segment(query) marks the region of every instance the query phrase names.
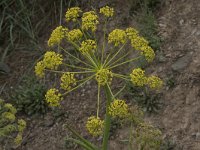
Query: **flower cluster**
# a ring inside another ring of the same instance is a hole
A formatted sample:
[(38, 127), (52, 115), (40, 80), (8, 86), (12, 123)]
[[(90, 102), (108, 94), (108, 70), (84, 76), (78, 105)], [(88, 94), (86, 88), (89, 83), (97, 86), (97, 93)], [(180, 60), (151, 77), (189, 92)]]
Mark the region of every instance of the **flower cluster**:
[(94, 11), (91, 11), (83, 13), (82, 20), (82, 28), (83, 30), (87, 30), (91, 29), (93, 33), (95, 31), (96, 31), (98, 23), (99, 25), (98, 17)]
[(124, 44), (126, 41), (126, 36), (127, 38), (126, 33), (126, 32), (120, 29), (116, 29), (112, 31), (108, 36), (108, 43), (114, 43), (114, 46), (118, 46), (120, 44)]
[(110, 70), (106, 69), (99, 69), (96, 74), (96, 80), (98, 83), (99, 84), (103, 86), (107, 84), (105, 83), (111, 84), (112, 79), (113, 75), (113, 74)]
[(95, 41), (93, 40), (86, 40), (82, 42), (81, 45), (80, 49), (79, 49), (81, 53), (85, 55), (85, 54), (89, 54), (90, 52), (94, 52), (95, 49), (96, 51), (97, 46)]
[(126, 29), (126, 33), (129, 39), (131, 40), (137, 37), (138, 35), (138, 31), (135, 29), (131, 27), (130, 27)]
[(163, 82), (160, 78), (155, 76), (150, 76), (152, 77), (148, 77), (147, 82), (150, 88), (154, 89), (158, 89), (162, 87), (163, 83)]
[(41, 78), (44, 77), (45, 73), (44, 74), (45, 67), (43, 61), (40, 61), (36, 64), (35, 69), (35, 74), (39, 77)]
[(74, 8), (69, 8), (66, 13), (65, 15), (66, 21), (70, 21), (71, 20), (75, 22), (79, 16), (79, 12), (80, 13), (83, 11), (78, 7), (72, 7)]
[(62, 100), (62, 96), (57, 89), (53, 88), (51, 89), (49, 89), (46, 94), (45, 96), (46, 100), (46, 101), (49, 105), (50, 106), (55, 107), (60, 106), (60, 101)]
[[(14, 134), (12, 133), (17, 133), (17, 135), (14, 139), (14, 143), (17, 145), (19, 145), (20, 144), (22, 140), (22, 136), (23, 132), (26, 127), (26, 122), (22, 119), (17, 120), (15, 114), (16, 116), (17, 111), (15, 107), (13, 107), (13, 105), (8, 103), (4, 103), (4, 101), (0, 99), (0, 109), (1, 107), (0, 115), (1, 119), (0, 120), (0, 128), (1, 126), (0, 133), (0, 138), (5, 138), (9, 137), (9, 139), (12, 139)], [(8, 139), (7, 142), (9, 141)]]
[(83, 34), (80, 29), (74, 29), (70, 31), (69, 31), (67, 35), (67, 37), (69, 41), (74, 41), (72, 42), (77, 41), (78, 41), (82, 38)]
[(72, 86), (76, 85), (76, 80), (74, 76), (74, 73), (67, 72), (63, 74), (61, 78), (61, 88), (68, 91), (72, 88)]
[(37, 76), (42, 78), (43, 76), (44, 78), (45, 72), (44, 74), (45, 68), (50, 69), (57, 69), (58, 66), (62, 64), (63, 59), (61, 54), (58, 54), (52, 51), (49, 51), (45, 53), (43, 60), (38, 62), (35, 67), (35, 72)]
[(136, 50), (140, 50), (141, 52), (145, 57), (148, 62), (150, 62), (155, 58), (155, 54), (153, 49), (149, 46), (149, 42), (147, 40), (140, 36), (139, 35), (137, 30), (133, 28), (127, 28), (126, 31), (126, 33), (131, 42), (132, 47)]
[(26, 127), (26, 123), (23, 119), (19, 119), (18, 122), (18, 131), (22, 132)]
[(3, 107), (7, 110), (6, 111), (13, 113), (11, 114), (16, 114), (17, 111), (15, 107), (12, 106), (14, 105), (7, 103), (3, 105), (5, 106)]
[(126, 117), (129, 115), (128, 109), (128, 105), (126, 104), (124, 100), (115, 99), (110, 105), (108, 109), (109, 114), (113, 117), (125, 118)]
[(151, 88), (154, 89), (158, 89), (162, 87), (163, 83), (163, 82), (159, 77), (155, 76), (146, 77), (145, 75), (145, 71), (140, 68), (136, 68), (138, 69), (134, 69), (130, 75), (131, 79), (131, 81), (132, 81), (134, 85), (138, 86), (142, 86), (147, 85)]
[(108, 6), (107, 6), (100, 8), (100, 13), (107, 17), (112, 17), (114, 13), (114, 9)]
[(134, 85), (139, 86), (144, 86), (147, 82), (147, 77), (145, 75), (145, 71), (140, 68), (136, 68), (138, 69), (134, 69), (130, 75), (131, 79), (131, 81), (132, 81)]
[(48, 46), (52, 47), (53, 46), (61, 43), (61, 41), (66, 35), (68, 31), (68, 29), (61, 26), (57, 26), (59, 27), (55, 27), (57, 28), (52, 31), (54, 32), (52, 32), (50, 37), (48, 41)]
[(94, 136), (102, 135), (104, 126), (104, 121), (102, 120), (98, 117), (90, 116), (92, 117), (89, 117), (86, 124), (86, 129), (87, 127), (88, 132)]
[(155, 150), (160, 149), (159, 146), (160, 148), (161, 142), (161, 131), (158, 129), (157, 129), (151, 125), (146, 123), (140, 123), (136, 129), (136, 137), (137, 143), (138, 143), (146, 149), (147, 147), (150, 150)]
[(16, 115), (10, 112), (4, 112), (3, 114), (2, 112), (2, 117), (7, 120), (11, 122), (14, 122), (16, 118), (15, 116)]
[(58, 54), (52, 51), (47, 51), (49, 52), (46, 52), (44, 56), (43, 61), (44, 66), (48, 69), (57, 69), (58, 66), (62, 64), (63, 59), (61, 54)]

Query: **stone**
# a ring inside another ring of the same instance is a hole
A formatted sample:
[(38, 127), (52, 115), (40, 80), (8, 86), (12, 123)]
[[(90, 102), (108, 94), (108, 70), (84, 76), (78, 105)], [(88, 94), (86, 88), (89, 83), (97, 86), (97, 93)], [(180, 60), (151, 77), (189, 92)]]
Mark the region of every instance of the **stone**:
[(0, 62), (0, 74), (6, 74), (10, 73), (10, 69), (8, 65), (2, 62)]
[(191, 58), (191, 54), (187, 53), (189, 54), (187, 54), (184, 56), (180, 58), (173, 64), (172, 65), (172, 70), (174, 71), (178, 71), (179, 72), (183, 70), (188, 66), (190, 62), (192, 57)]

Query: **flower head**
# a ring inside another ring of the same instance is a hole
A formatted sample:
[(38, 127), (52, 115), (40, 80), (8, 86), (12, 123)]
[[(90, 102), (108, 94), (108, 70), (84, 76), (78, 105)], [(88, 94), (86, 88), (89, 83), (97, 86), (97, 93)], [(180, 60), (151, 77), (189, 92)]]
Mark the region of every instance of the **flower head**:
[(62, 64), (63, 59), (61, 54), (58, 54), (52, 51), (47, 51), (44, 56), (43, 61), (44, 66), (49, 69), (57, 69), (58, 66)]
[(82, 28), (83, 30), (87, 30), (91, 29), (93, 33), (95, 30), (96, 32), (97, 26), (98, 23), (99, 25), (98, 17), (94, 11), (91, 11), (83, 13), (82, 20)]
[(61, 26), (57, 26), (59, 27), (55, 27), (57, 28), (53, 30), (50, 37), (48, 41), (48, 46), (52, 47), (53, 46), (57, 44), (60, 44), (62, 39), (66, 36), (68, 29)]
[(126, 41), (126, 32), (120, 29), (116, 29), (112, 31), (108, 36), (108, 43), (114, 43), (114, 46), (118, 46), (120, 44), (124, 44)]
[(43, 61), (39, 61), (39, 63), (38, 61), (35, 67), (35, 74), (39, 77), (41, 78), (44, 77), (45, 73), (44, 74), (45, 68)]
[(4, 112), (2, 115), (2, 117), (6, 120), (10, 121), (11, 122), (15, 121), (16, 118), (14, 114), (10, 112)]
[(4, 103), (4, 108), (7, 109), (10, 113), (15, 114), (17, 113), (17, 111), (15, 107), (12, 106), (14, 105), (7, 103), (5, 105)]
[(153, 49), (149, 46), (145, 46), (147, 47), (142, 47), (141, 50), (143, 52), (140, 52), (144, 55), (145, 59), (149, 62), (152, 62), (155, 57), (155, 53)]
[(99, 84), (103, 86), (104, 85), (107, 83), (110, 84), (112, 80), (113, 74), (110, 70), (106, 69), (103, 68), (103, 69), (98, 70), (96, 74), (96, 80)]
[(71, 41), (77, 41), (81, 39), (83, 35), (83, 34), (80, 29), (74, 29), (70, 31), (69, 31), (67, 35), (68, 40)]
[(60, 106), (60, 101), (62, 100), (62, 96), (57, 89), (53, 88), (51, 89), (49, 89), (46, 94), (45, 96), (46, 100), (46, 101), (49, 105), (53, 107)]
[(131, 38), (131, 43), (132, 47), (136, 50), (141, 50), (145, 47), (147, 47), (149, 43), (148, 42), (146, 39), (140, 36), (134, 36), (136, 37), (132, 36), (135, 38)]
[(129, 30), (129, 34), (127, 31), (127, 36), (128, 34), (130, 41), (131, 39), (131, 44), (134, 49), (141, 51), (141, 54), (143, 54), (148, 62), (150, 62), (155, 58), (155, 54), (153, 49), (149, 46), (149, 42), (144, 38), (138, 35), (137, 34), (135, 31), (130, 32)]
[(26, 127), (26, 123), (23, 119), (19, 119), (18, 122), (18, 130), (19, 132), (23, 132), (23, 131)]
[(61, 78), (61, 88), (68, 91), (72, 88), (73, 85), (76, 85), (76, 79), (74, 77), (74, 73), (67, 72), (63, 74)]
[(112, 117), (116, 117), (123, 118), (127, 117), (129, 115), (128, 110), (128, 106), (125, 102), (124, 100), (115, 99), (110, 105), (108, 109), (109, 113)]
[(139, 86), (144, 86), (147, 82), (147, 77), (145, 75), (145, 71), (140, 68), (136, 68), (138, 69), (134, 69), (130, 75), (131, 79), (131, 81), (132, 81), (134, 85)]
[(100, 13), (107, 17), (112, 17), (114, 13), (114, 9), (108, 6), (107, 6), (100, 8)]
[(14, 140), (14, 143), (17, 145), (21, 144), (22, 140), (22, 133), (20, 133), (22, 132), (18, 133)]
[(2, 128), (1, 129), (1, 134), (3, 135), (7, 135), (13, 132), (17, 131), (17, 130), (16, 126), (12, 124), (9, 124), (7, 125)]
[(135, 39), (138, 35), (138, 31), (135, 29), (131, 27), (130, 27), (126, 29), (126, 33), (128, 37), (130, 40)]
[(81, 45), (80, 49), (79, 49), (82, 54), (87, 54), (91, 52), (95, 52), (94, 51), (97, 47), (96, 42), (93, 40), (86, 40), (82, 42)]
[(150, 88), (154, 89), (158, 89), (162, 87), (163, 83), (163, 82), (160, 78), (155, 76), (150, 76), (152, 77), (148, 77), (147, 82)]
[(93, 117), (89, 117), (86, 124), (86, 129), (87, 127), (88, 132), (94, 136), (102, 135), (104, 126), (104, 121), (102, 120), (98, 117), (91, 116)]
[(71, 20), (75, 22), (79, 16), (79, 12), (80, 13), (83, 11), (78, 7), (72, 7), (74, 8), (69, 8), (66, 13), (65, 15), (66, 21), (70, 21)]

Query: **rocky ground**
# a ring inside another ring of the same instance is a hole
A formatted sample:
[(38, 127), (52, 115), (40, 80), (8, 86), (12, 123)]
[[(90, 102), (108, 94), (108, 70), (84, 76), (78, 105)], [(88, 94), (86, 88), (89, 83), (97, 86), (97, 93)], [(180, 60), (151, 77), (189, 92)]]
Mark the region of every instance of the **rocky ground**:
[(160, 112), (158, 116), (152, 117), (156, 124), (160, 126), (163, 130), (165, 136), (170, 137), (174, 140), (181, 150), (200, 150), (200, 116), (199, 118), (200, 110), (200, 48), (200, 40), (199, 42), (200, 34), (200, 20), (199, 16), (200, 10), (200, 1), (196, 0), (179, 0), (177, 1), (168, 1), (165, 7), (160, 12), (158, 20), (159, 20), (160, 34), (164, 39), (164, 42), (161, 49), (164, 57), (156, 66), (152, 66), (152, 68), (157, 68), (157, 73), (162, 75), (164, 79), (168, 79), (173, 77), (174, 87), (170, 88), (168, 86), (164, 89), (163, 94), (164, 107), (162, 112)]

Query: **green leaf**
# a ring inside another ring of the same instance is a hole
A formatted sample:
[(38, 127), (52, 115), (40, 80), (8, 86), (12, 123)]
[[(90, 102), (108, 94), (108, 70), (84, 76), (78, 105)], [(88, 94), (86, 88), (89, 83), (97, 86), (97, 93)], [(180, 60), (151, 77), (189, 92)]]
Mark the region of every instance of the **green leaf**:
[(85, 143), (79, 140), (72, 138), (66, 138), (66, 141), (70, 141), (75, 143), (81, 146), (82, 147), (87, 150), (95, 150), (93, 149), (85, 144)]
[(99, 150), (99, 148), (98, 148), (87, 140), (85, 139), (78, 133), (74, 130), (68, 125), (65, 125), (76, 137), (86, 145), (90, 147), (92, 150)]

